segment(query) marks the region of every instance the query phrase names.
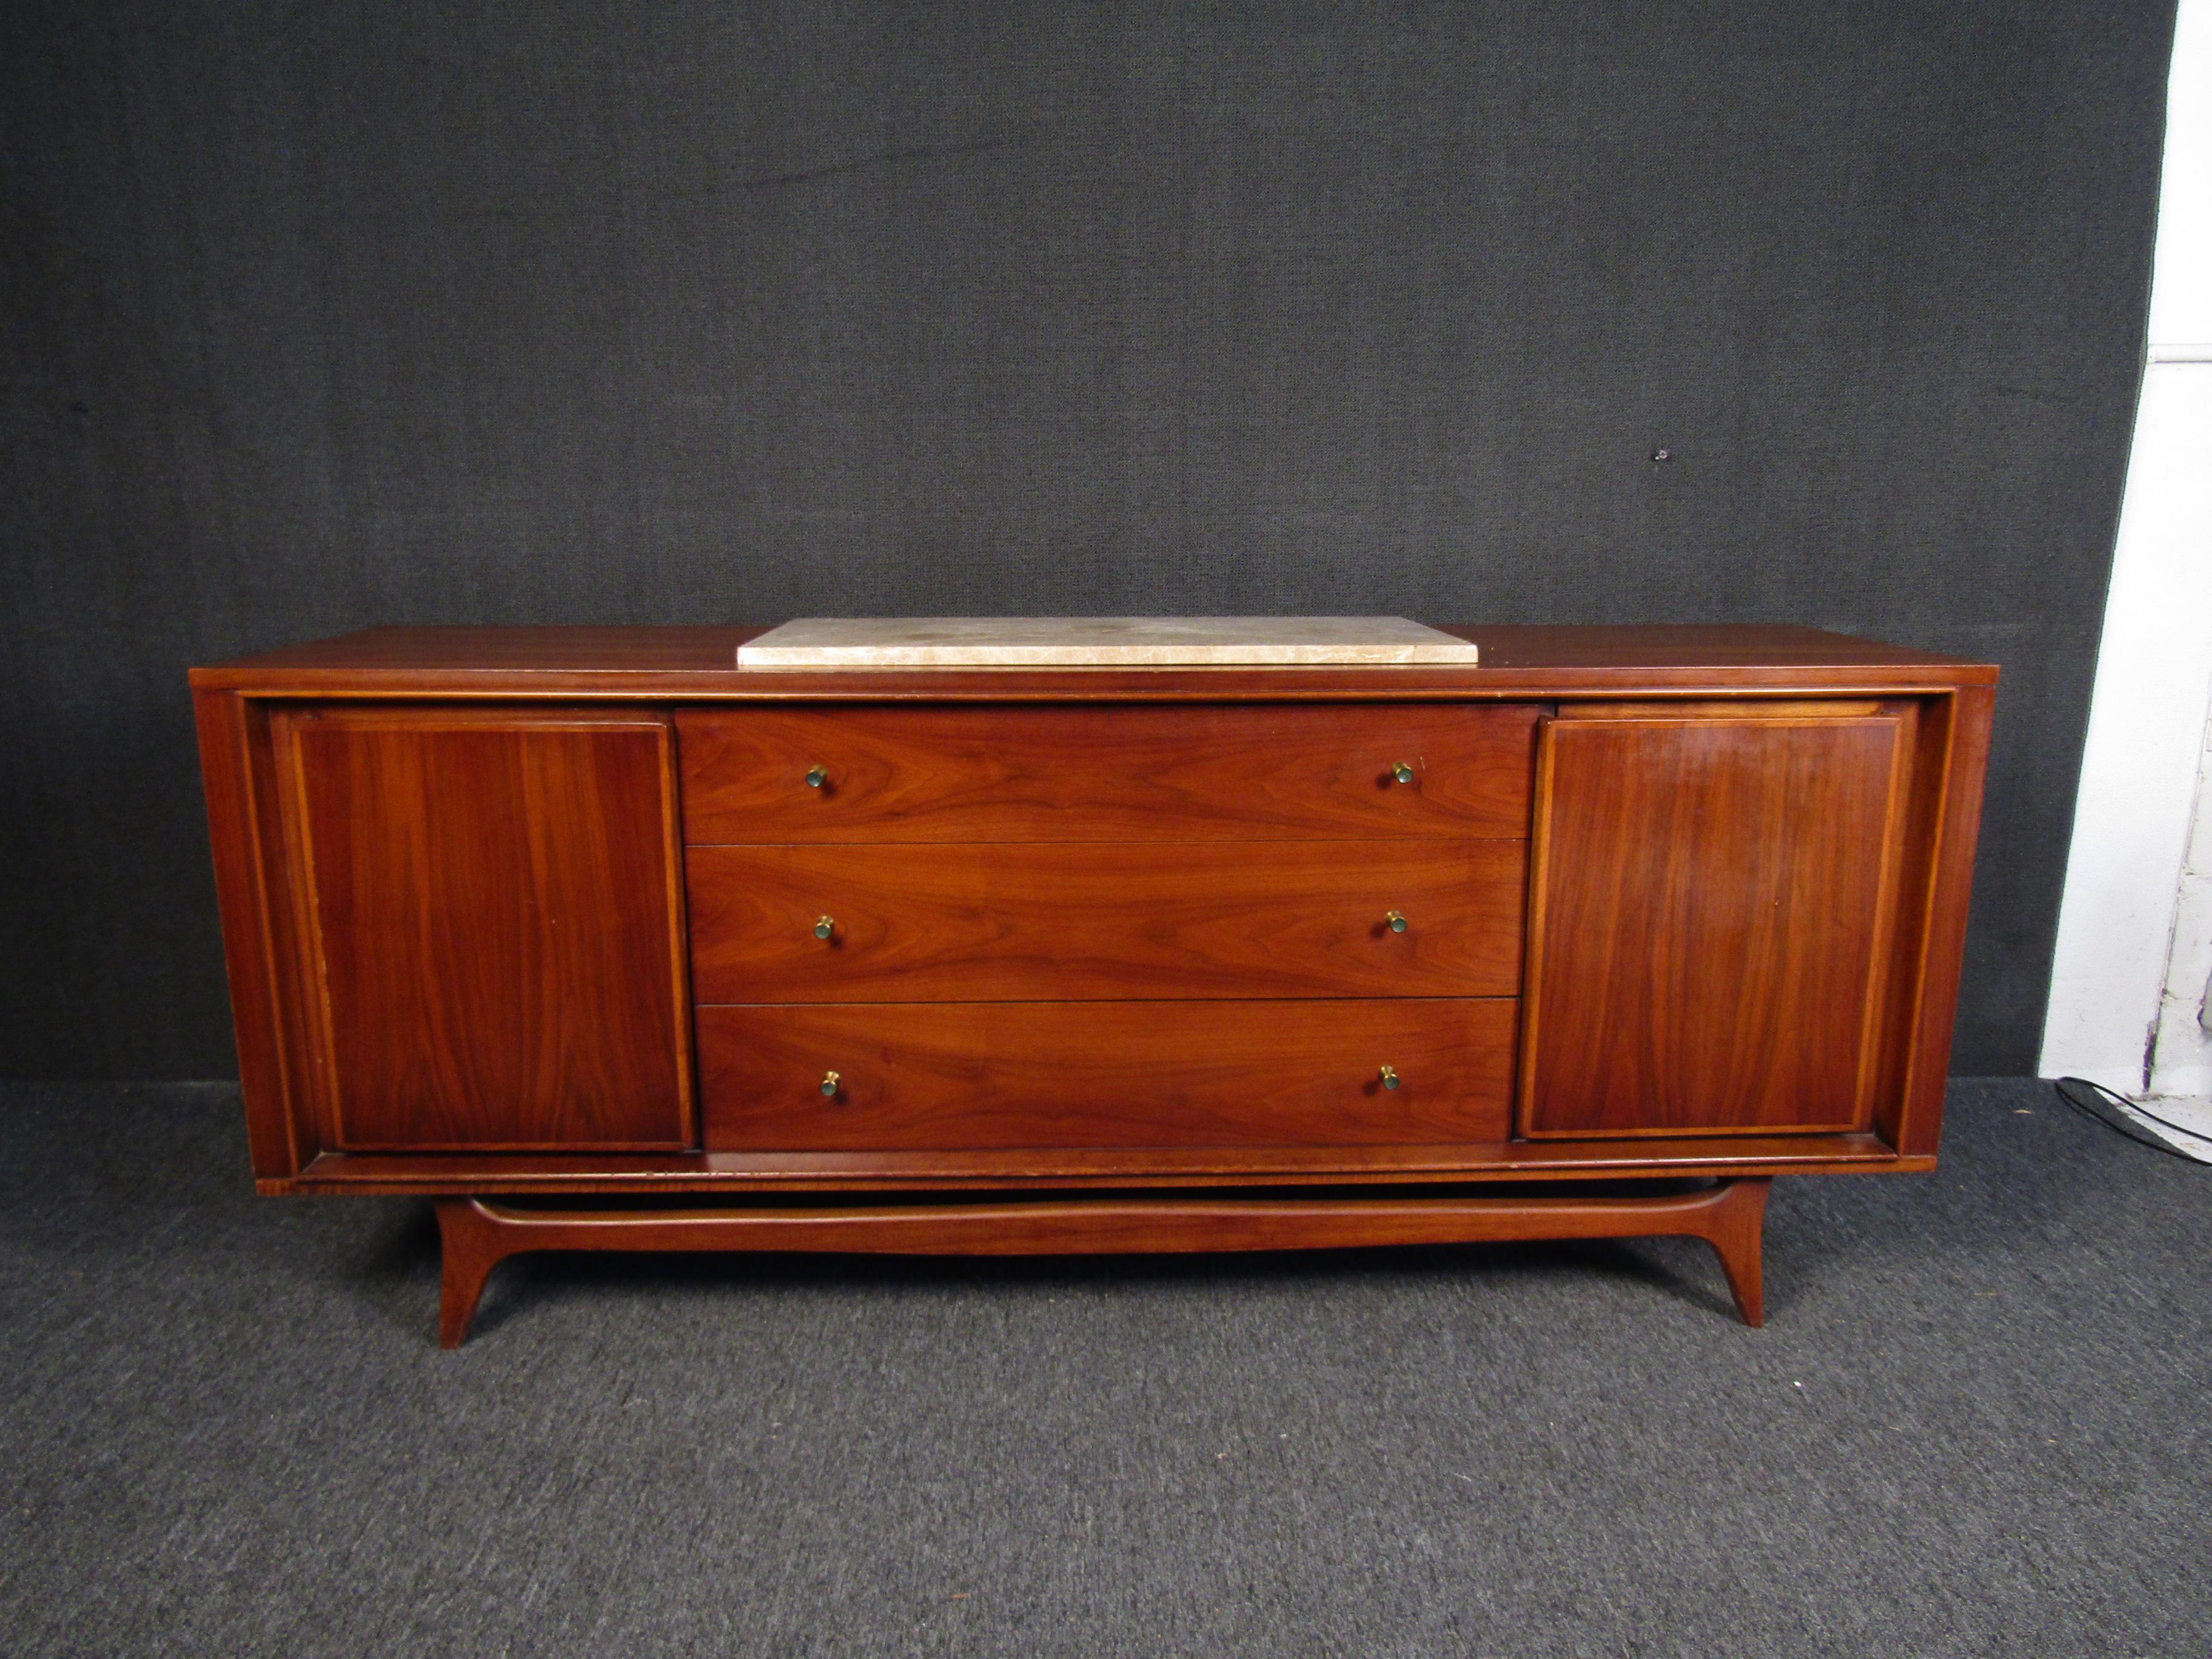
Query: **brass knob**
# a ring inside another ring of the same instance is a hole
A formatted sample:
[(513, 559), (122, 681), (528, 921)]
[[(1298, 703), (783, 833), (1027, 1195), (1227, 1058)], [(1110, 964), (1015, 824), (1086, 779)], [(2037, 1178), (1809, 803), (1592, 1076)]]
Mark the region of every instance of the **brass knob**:
[(814, 927), (813, 932), (817, 939), (828, 940), (834, 935), (836, 925), (833, 916), (825, 915), (819, 918)]
[(819, 1086), (820, 1091), (824, 1097), (834, 1097), (838, 1094), (841, 1085), (841, 1075), (836, 1070), (826, 1072)]
[(806, 783), (811, 788), (821, 789), (825, 786), (829, 775), (825, 766), (817, 765), (810, 769), (806, 775)]
[(1408, 925), (1407, 920), (1401, 911), (1394, 908), (1387, 912), (1386, 920), (1390, 931), (1396, 933), (1401, 933), (1407, 931)]
[(1392, 768), (1392, 775), (1399, 784), (1412, 784), (1415, 780), (1416, 773), (1411, 763), (1401, 761)]
[(1382, 1088), (1395, 1091), (1400, 1085), (1400, 1077), (1392, 1066), (1386, 1064), (1380, 1066), (1380, 1079)]

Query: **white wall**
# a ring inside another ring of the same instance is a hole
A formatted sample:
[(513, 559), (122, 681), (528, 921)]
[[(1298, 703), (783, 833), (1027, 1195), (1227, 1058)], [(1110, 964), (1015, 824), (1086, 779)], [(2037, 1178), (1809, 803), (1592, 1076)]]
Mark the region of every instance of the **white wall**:
[(2212, 726), (2209, 725), (2199, 769), (2195, 823), (2181, 879), (2150, 1079), (2150, 1092), (2155, 1097), (2212, 1100), (2212, 1032), (2205, 1024), (2212, 1016), (2207, 988), (2212, 985)]
[(2152, 1037), (2160, 1023), (2171, 963), (2176, 972), (2176, 920), (2212, 692), (2212, 0), (2181, 0), (2172, 79), (2146, 374), (2120, 524), (2060, 920), (2040, 1070), (2044, 1076), (2082, 1075), (2127, 1093), (2145, 1091)]

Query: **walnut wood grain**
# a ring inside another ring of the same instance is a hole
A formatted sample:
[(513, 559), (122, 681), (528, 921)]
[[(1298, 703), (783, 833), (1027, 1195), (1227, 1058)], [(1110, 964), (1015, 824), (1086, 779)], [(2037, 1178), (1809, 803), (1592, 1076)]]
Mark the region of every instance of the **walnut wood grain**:
[(276, 728), (277, 768), (287, 781), (295, 905), (302, 917), (330, 1142), (335, 1147), (680, 1146), (693, 1143), (671, 732), (665, 720), (633, 714), (309, 708), (283, 715)]
[(1404, 842), (691, 848), (687, 854), (695, 995), (700, 1002), (897, 1002), (1184, 998), (1511, 996), (1518, 991), (1526, 860), (1523, 842)]
[(1524, 1132), (1532, 1136), (1864, 1128), (1871, 1120), (1899, 860), (1909, 714), (1826, 716), (1816, 712), (1583, 719), (1566, 709), (1545, 725), (1539, 751), (1538, 860), (1532, 883), (1527, 1024), (1522, 1045)]
[(472, 1197), (441, 1199), (437, 1206), (443, 1246), (440, 1343), (449, 1350), (465, 1342), (491, 1271), (512, 1255), (547, 1250), (824, 1252), (861, 1254), (1001, 1255), (1185, 1252), (1218, 1253), (1662, 1236), (1697, 1237), (1712, 1243), (1744, 1323), (1763, 1324), (1762, 1236), (1768, 1181), (1753, 1177), (1686, 1194), (1645, 1195), (1112, 1199), (740, 1210), (617, 1211), (518, 1209)]
[[(1526, 836), (1534, 708), (1413, 704), (1402, 706), (1051, 708), (1048, 707), (691, 709), (679, 714), (686, 836), (693, 843), (830, 842), (1166, 842)], [(1401, 783), (1393, 769), (1403, 762), (1415, 775)]]
[[(1307, 1146), (1504, 1139), (1509, 1113), (1516, 1006), (1510, 999), (1320, 1001), (1012, 1003), (703, 1006), (696, 1013), (706, 1146), (708, 1149), (824, 1150), (1192, 1146), (1261, 1144)], [(830, 1071), (839, 1074), (836, 1094), (825, 1097), (820, 1086)], [(1382, 1066), (1395, 1067), (1400, 1086), (1383, 1087)]]

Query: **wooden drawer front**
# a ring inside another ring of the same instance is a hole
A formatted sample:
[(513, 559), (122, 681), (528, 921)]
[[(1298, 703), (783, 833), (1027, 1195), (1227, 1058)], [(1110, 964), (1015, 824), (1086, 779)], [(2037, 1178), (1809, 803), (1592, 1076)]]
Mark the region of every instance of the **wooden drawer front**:
[(695, 848), (687, 852), (695, 993), (701, 1002), (852, 1002), (1235, 997), (1512, 996), (1519, 987), (1526, 842), (1282, 842), (1264, 844)]
[[(704, 1007), (696, 1017), (707, 1150), (840, 1151), (985, 1148), (1433, 1144), (1502, 1141), (1508, 1134), (1516, 1003), (1508, 999), (1320, 1001), (928, 1004)], [(1382, 1087), (1381, 1067), (1395, 1069), (1400, 1086)]]
[[(686, 836), (692, 843), (1218, 841), (1527, 836), (1536, 712), (1532, 707), (1426, 703), (1376, 705), (752, 708), (679, 713)], [(1401, 762), (1413, 771), (1409, 783), (1393, 775)]]

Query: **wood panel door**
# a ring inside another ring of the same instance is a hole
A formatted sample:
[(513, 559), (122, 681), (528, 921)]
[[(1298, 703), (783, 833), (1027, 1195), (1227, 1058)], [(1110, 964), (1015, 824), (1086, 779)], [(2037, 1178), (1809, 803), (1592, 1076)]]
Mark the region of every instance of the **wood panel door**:
[(296, 902), (300, 910), (325, 1145), (341, 1149), (669, 1148), (695, 1145), (672, 729), (654, 714), (404, 708), (302, 709), (281, 716), (276, 731)]
[(1540, 732), (1522, 1072), (1522, 1130), (1531, 1137), (1865, 1129), (1873, 1118), (1902, 842), (1913, 706), (1805, 703), (1728, 709), (1564, 708)]

